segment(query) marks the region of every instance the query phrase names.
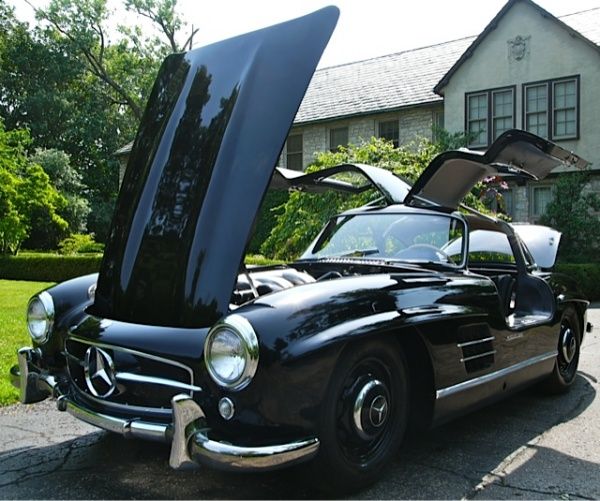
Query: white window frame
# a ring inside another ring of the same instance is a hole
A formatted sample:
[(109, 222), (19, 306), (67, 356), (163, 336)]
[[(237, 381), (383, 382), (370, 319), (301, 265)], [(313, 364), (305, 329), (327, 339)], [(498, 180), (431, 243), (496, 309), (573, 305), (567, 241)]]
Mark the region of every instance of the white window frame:
[[(552, 139), (559, 140), (575, 139), (578, 135), (579, 123), (579, 91), (577, 78), (565, 78), (552, 81)], [(571, 81), (574, 85), (575, 91), (575, 103), (574, 107), (557, 108), (554, 101), (556, 94), (556, 86), (560, 84), (571, 83)], [(573, 108), (575, 115), (575, 130), (573, 134), (568, 134), (560, 135), (556, 134), (556, 112), (559, 111), (568, 110)]]
[[(523, 119), (523, 130), (533, 132), (529, 130), (528, 121), (529, 117), (533, 115), (539, 115), (544, 114), (546, 119), (546, 131), (545, 135), (541, 135), (537, 130), (533, 133), (545, 138), (549, 138), (551, 133), (550, 128), (551, 124), (550, 115), (550, 109), (551, 107), (549, 90), (550, 82), (546, 81), (536, 83), (524, 84), (523, 89), (523, 106), (524, 110)], [(545, 89), (546, 101), (546, 107), (545, 111), (529, 111), (528, 106), (529, 102), (528, 97), (528, 89), (540, 87)]]
[[(511, 122), (510, 126), (502, 131), (503, 132), (511, 129), (515, 127), (515, 87), (507, 87), (507, 88), (492, 90), (491, 93), (491, 106), (489, 111), (491, 120), (491, 127), (492, 141), (498, 138), (501, 134), (497, 134), (496, 123), (496, 119), (503, 119), (510, 118)], [(498, 94), (508, 93), (506, 92), (510, 92), (511, 98), (511, 115), (495, 115), (495, 99)]]
[(532, 219), (537, 220), (543, 216), (546, 212), (539, 213), (535, 211), (535, 191), (543, 189), (550, 189), (551, 200), (554, 195), (554, 186), (551, 184), (539, 184), (537, 183), (530, 185), (529, 190), (530, 199), (529, 208), (529, 214)]
[[(468, 145), (475, 148), (488, 146), (489, 140), (489, 117), (490, 111), (489, 94), (486, 90), (482, 92), (474, 92), (465, 94), (466, 100), (466, 104), (465, 108), (466, 116), (465, 115), (466, 130), (467, 134), (471, 134), (471, 122), (485, 122), (485, 135), (486, 139), (485, 143), (472, 142)], [(471, 98), (481, 97), (485, 97), (486, 103), (486, 112), (484, 118), (470, 119), (470, 110)], [(478, 138), (481, 134), (477, 134)]]
[[(563, 77), (534, 82), (528, 82), (522, 85), (523, 102), (522, 106), (523, 110), (522, 117), (524, 130), (529, 130), (527, 126), (527, 118), (530, 113), (527, 108), (527, 89), (533, 87), (547, 85), (547, 108), (546, 112), (547, 130), (546, 138), (553, 141), (572, 140), (576, 140), (580, 138), (580, 110), (581, 106), (580, 101), (581, 92), (580, 87), (580, 75), (573, 75), (571, 76)], [(556, 84), (573, 82), (575, 86), (575, 134), (559, 135), (555, 133), (555, 112), (562, 110), (556, 108), (554, 101)]]

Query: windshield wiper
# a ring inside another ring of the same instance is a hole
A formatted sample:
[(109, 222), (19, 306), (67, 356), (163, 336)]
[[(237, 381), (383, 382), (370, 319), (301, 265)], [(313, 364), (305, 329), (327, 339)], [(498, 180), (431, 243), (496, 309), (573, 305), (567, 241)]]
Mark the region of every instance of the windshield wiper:
[(367, 249), (365, 250), (354, 250), (350, 252), (338, 255), (332, 256), (329, 257), (333, 257), (344, 258), (353, 257), (358, 257), (356, 258), (368, 256), (376, 254), (380, 254), (378, 249)]
[(456, 265), (452, 263), (447, 262), (445, 263), (440, 261), (426, 260), (394, 260), (389, 263), (399, 263), (403, 264), (405, 263), (416, 266), (420, 266), (429, 267), (437, 269), (449, 269), (447, 268), (455, 269)]

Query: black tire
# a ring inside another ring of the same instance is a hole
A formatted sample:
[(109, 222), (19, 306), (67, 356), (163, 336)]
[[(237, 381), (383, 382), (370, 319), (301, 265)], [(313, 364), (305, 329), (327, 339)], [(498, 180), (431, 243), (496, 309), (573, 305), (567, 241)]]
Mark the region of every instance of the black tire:
[[(399, 344), (376, 340), (357, 345), (351, 345), (346, 348), (338, 361), (327, 391), (324, 405), (320, 412), (319, 423), (320, 446), (318, 455), (312, 466), (320, 487), (330, 493), (341, 493), (355, 491), (372, 483), (378, 479), (397, 452), (407, 425), (409, 406), (408, 366)], [(354, 407), (361, 402), (358, 418)]]
[(558, 343), (558, 352), (554, 368), (551, 374), (542, 384), (542, 388), (546, 393), (553, 394), (559, 394), (564, 393), (569, 390), (576, 378), (577, 371), (580, 354), (581, 336), (580, 324), (575, 311), (570, 308), (564, 312), (561, 322)]

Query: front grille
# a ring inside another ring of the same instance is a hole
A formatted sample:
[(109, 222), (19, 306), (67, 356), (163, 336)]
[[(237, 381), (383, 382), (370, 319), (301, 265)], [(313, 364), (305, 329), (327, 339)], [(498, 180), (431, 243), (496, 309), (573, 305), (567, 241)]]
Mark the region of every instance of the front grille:
[[(131, 411), (133, 406), (154, 409), (170, 409), (172, 396), (183, 393), (192, 396), (195, 391), (201, 391), (194, 384), (193, 373), (190, 368), (180, 363), (134, 350), (95, 342), (84, 339), (71, 337), (66, 341), (65, 350), (70, 378), (77, 389), (89, 398), (96, 399)], [(88, 377), (86, 381), (86, 354), (89, 350), (95, 361), (95, 356), (102, 358), (101, 365), (96, 366), (93, 360), (88, 366)], [(97, 377), (92, 377), (95, 370)]]

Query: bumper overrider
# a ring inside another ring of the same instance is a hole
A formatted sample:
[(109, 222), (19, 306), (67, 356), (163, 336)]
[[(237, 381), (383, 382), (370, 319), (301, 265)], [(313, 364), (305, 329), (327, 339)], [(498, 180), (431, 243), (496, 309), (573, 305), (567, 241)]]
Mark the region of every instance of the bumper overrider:
[(212, 440), (208, 436), (210, 431), (203, 410), (190, 396), (182, 394), (174, 397), (171, 402), (173, 419), (171, 424), (156, 423), (137, 419), (125, 419), (108, 415), (86, 408), (61, 389), (55, 377), (39, 369), (33, 362), (40, 356), (33, 348), (21, 348), (18, 352), (18, 365), (11, 369), (11, 383), (20, 390), (20, 400), (24, 404), (38, 402), (48, 397), (56, 398), (58, 410), (67, 412), (83, 421), (103, 429), (120, 434), (129, 438), (138, 438), (157, 441), (171, 442), (170, 466), (175, 469), (182, 469), (201, 464), (228, 470), (270, 470), (309, 460), (316, 455), (319, 447), (319, 439), (313, 438), (282, 444), (253, 447), (238, 446), (228, 443)]

